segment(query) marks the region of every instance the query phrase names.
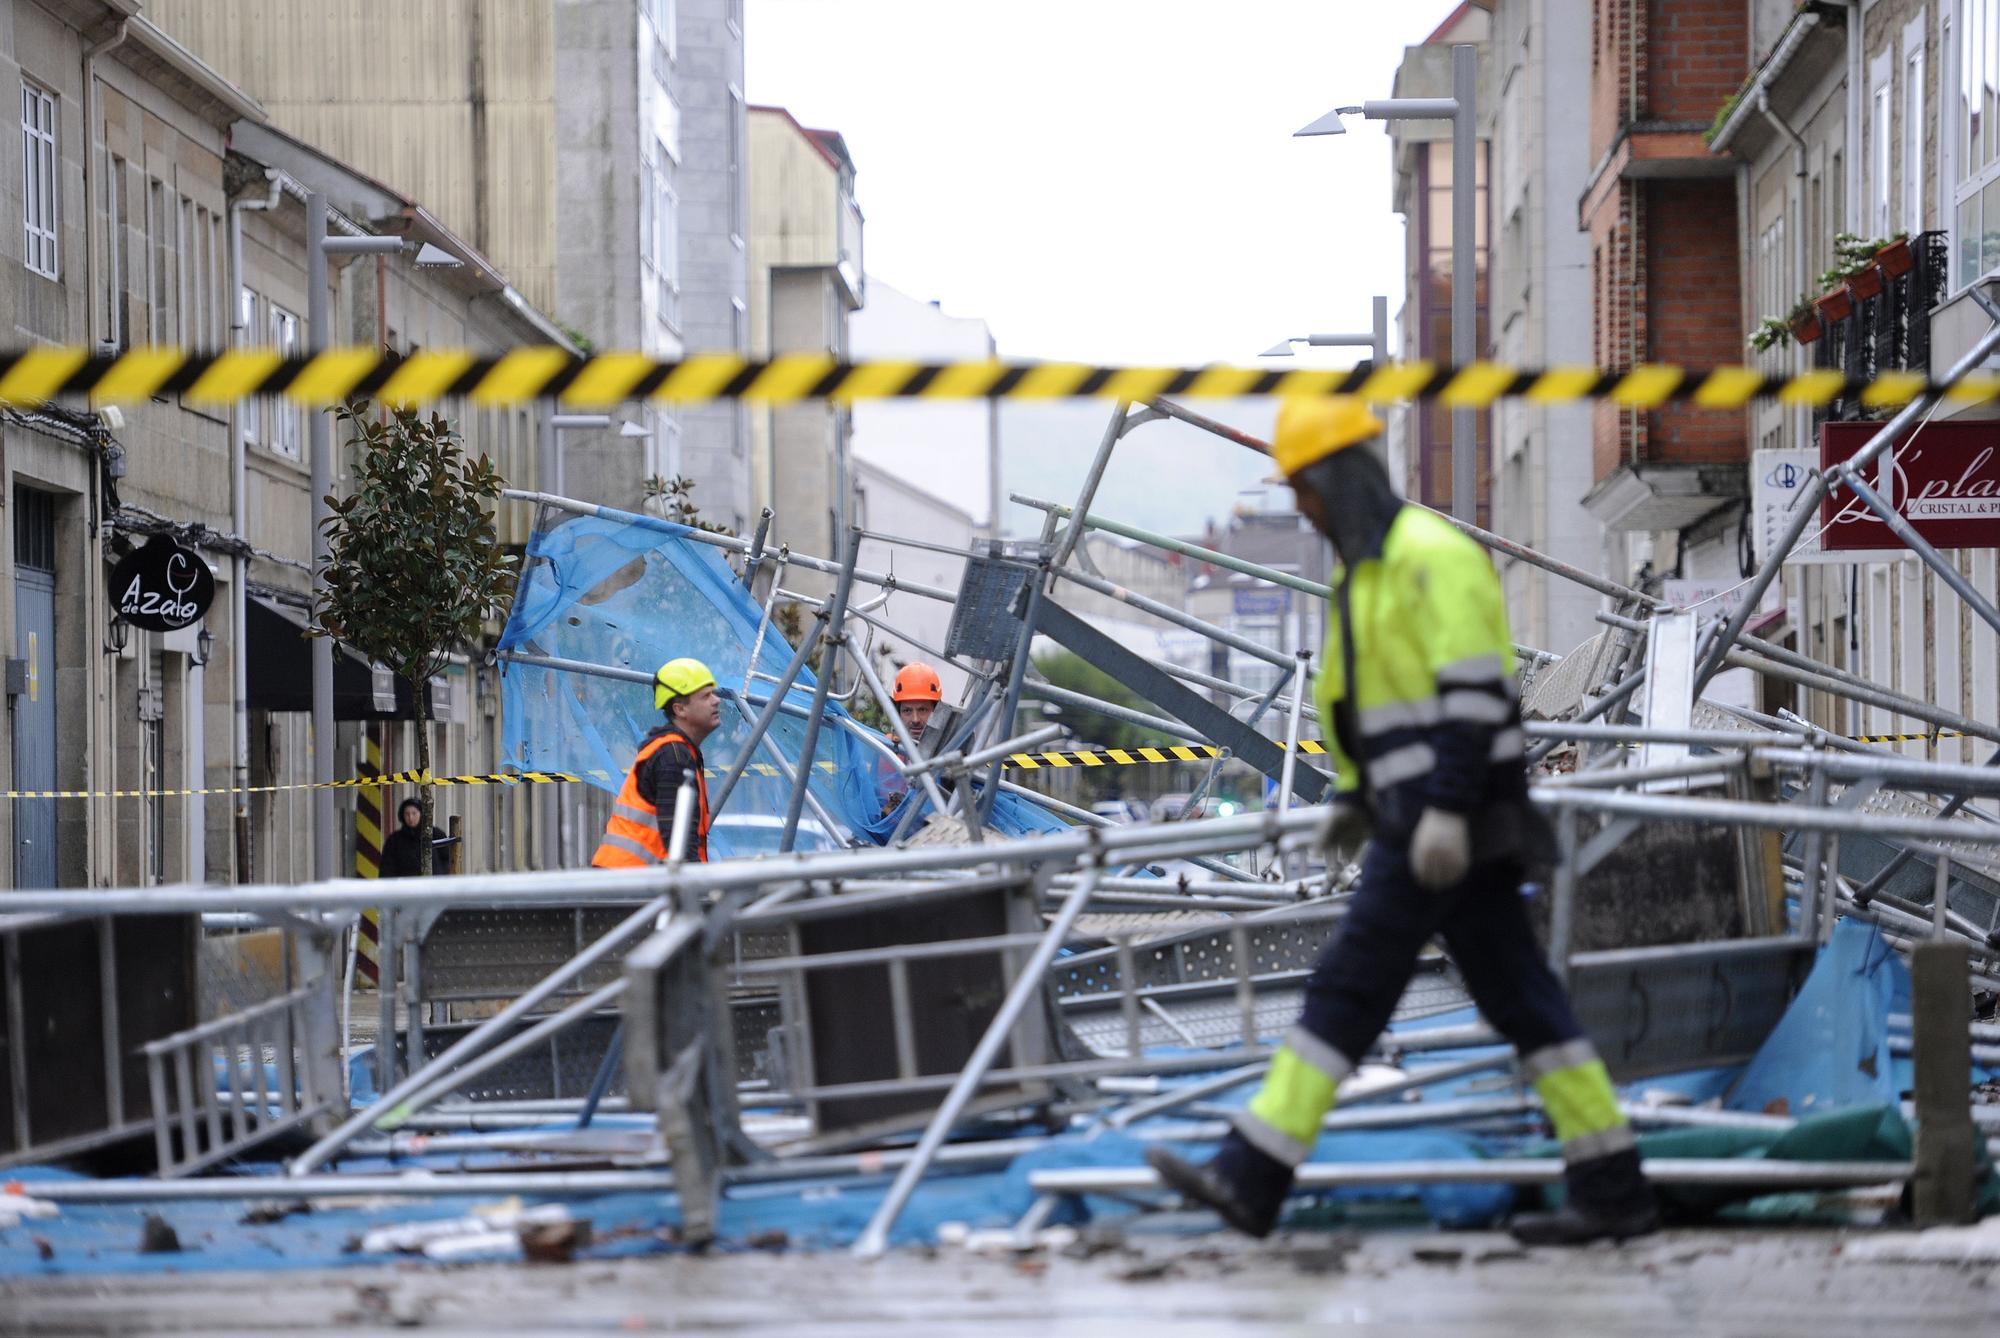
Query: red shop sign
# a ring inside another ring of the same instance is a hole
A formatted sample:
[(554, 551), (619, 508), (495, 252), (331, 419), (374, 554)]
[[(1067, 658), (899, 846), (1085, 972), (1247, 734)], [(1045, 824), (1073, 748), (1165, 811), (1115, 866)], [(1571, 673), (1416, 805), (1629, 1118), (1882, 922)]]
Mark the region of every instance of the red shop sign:
[[(1864, 473), (1863, 480), (1896, 507), (1923, 538), (1939, 549), (2000, 548), (2000, 419), (1964, 422), (1933, 422), (1907, 432)], [(1822, 549), (1830, 551), (1879, 550), (1903, 547), (1885, 524), (1850, 492), (1840, 488), (1821, 503)], [(1866, 422), (1825, 423), (1820, 430), (1820, 461), (1823, 469), (1848, 460), (1869, 442), (1881, 424)]]

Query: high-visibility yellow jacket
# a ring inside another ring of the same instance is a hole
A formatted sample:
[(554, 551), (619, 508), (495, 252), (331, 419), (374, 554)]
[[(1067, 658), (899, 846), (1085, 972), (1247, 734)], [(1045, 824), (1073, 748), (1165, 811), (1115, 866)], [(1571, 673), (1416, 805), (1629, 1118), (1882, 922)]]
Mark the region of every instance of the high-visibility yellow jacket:
[(1334, 608), (1319, 669), (1316, 698), (1329, 753), (1336, 764), (1336, 791), (1366, 798), (1391, 834), (1407, 829), (1425, 806), (1466, 814), (1498, 799), (1525, 800), (1526, 779), (1513, 650), (1499, 577), (1483, 548), (1429, 510), (1404, 505), (1391, 523), (1378, 554), (1333, 572)]

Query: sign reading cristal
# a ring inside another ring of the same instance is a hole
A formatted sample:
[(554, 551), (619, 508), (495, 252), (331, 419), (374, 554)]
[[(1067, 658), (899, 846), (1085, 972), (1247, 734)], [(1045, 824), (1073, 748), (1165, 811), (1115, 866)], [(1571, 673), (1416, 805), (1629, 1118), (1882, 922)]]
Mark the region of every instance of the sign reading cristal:
[(215, 593), (214, 578), (205, 561), (198, 554), (162, 537), (155, 537), (117, 563), (111, 574), (109, 588), (114, 610), (125, 622), (142, 629), (163, 632), (178, 631), (200, 620), (209, 608)]
[[(2000, 421), (1932, 422), (1907, 432), (1867, 470), (1863, 480), (1883, 496), (1931, 545), (1943, 549), (2000, 547)], [(1837, 490), (1821, 503), (1822, 548), (1829, 551), (1881, 550), (1904, 547), (1884, 522), (1849, 492)], [(1840, 464), (1864, 447), (1881, 425), (1867, 422), (1822, 424), (1820, 439), (1822, 469)]]

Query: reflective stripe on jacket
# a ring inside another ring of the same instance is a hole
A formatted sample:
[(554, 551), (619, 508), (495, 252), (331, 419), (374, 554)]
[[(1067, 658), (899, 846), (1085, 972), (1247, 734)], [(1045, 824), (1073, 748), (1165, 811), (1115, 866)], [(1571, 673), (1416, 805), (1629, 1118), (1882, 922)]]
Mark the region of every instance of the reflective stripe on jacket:
[(694, 775), (698, 807), (689, 836), (687, 859), (691, 862), (706, 862), (706, 839), (711, 821), (706, 784), (699, 750), (680, 732), (668, 730), (650, 737), (642, 746), (622, 784), (600, 844), (591, 862), (594, 867), (639, 867), (667, 862), (669, 850), (661, 833), (658, 808), (642, 793), (638, 778), (645, 763), (666, 746), (676, 743), (689, 749), (695, 759)]
[(1360, 792), (1409, 823), (1423, 805), (1465, 813), (1492, 797), (1525, 795), (1525, 756), (1512, 644), (1499, 577), (1484, 549), (1433, 512), (1407, 505), (1398, 512), (1384, 539), (1381, 554), (1334, 572), (1336, 617), (1330, 618), (1315, 694), (1340, 793)]

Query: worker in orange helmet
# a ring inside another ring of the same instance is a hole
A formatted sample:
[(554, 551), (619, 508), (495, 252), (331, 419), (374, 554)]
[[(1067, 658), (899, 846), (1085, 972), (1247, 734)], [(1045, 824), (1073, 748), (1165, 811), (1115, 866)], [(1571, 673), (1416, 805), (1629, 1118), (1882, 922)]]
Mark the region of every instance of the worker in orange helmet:
[[(900, 669), (892, 683), (892, 702), (913, 743), (919, 743), (942, 698), (942, 682), (937, 670), (928, 664), (913, 662)], [(889, 813), (901, 803), (909, 788), (906, 778), (892, 770), (885, 761), (880, 784), (883, 813)], [(893, 730), (888, 731), (890, 746), (905, 763), (913, 759), (904, 756), (899, 739)]]
[(920, 739), (942, 698), (942, 679), (935, 668), (920, 662), (914, 662), (902, 667), (894, 681), (892, 698), (902, 722), (913, 739)]

